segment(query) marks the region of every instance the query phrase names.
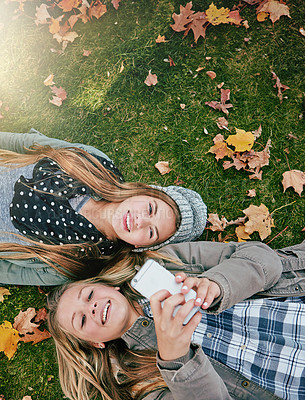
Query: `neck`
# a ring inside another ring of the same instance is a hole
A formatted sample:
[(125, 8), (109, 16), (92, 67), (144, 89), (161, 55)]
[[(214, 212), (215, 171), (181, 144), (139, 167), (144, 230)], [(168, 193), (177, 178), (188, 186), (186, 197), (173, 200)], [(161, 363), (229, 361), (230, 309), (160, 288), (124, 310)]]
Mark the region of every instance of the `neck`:
[(102, 233), (109, 239), (113, 239), (116, 237), (114, 231), (112, 227), (112, 218), (118, 204), (113, 202), (107, 202), (103, 200), (96, 201), (90, 198), (87, 202), (81, 209), (79, 213), (83, 216), (94, 225), (96, 229), (97, 229)]

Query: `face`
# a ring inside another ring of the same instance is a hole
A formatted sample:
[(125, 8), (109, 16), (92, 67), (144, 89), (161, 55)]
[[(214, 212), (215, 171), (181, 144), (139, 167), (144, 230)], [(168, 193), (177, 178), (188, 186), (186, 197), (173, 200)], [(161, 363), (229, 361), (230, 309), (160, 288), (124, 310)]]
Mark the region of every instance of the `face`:
[(163, 242), (175, 233), (176, 229), (176, 220), (175, 215), (171, 207), (162, 200), (149, 196), (134, 196), (118, 204), (116, 209), (112, 218), (112, 227), (116, 235), (116, 237), (128, 243), (132, 244), (136, 247), (150, 246)]
[(125, 297), (119, 292), (119, 288), (108, 287), (103, 285), (97, 284), (90, 285), (86, 284), (77, 284), (67, 289), (59, 300), (57, 312), (59, 325), (74, 336), (91, 343), (96, 346), (111, 340), (119, 338), (124, 332), (128, 330), (138, 317), (135, 311), (130, 305)]

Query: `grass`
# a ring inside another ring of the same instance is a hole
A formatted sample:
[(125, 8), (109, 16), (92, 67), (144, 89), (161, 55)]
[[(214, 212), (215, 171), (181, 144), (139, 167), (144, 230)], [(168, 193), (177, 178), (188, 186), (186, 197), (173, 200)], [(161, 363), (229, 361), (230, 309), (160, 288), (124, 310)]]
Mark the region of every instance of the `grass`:
[[(262, 23), (257, 22), (254, 6), (246, 6), (240, 15), (249, 22), (249, 29), (229, 25), (209, 26), (205, 40), (201, 37), (195, 45), (191, 32), (187, 37), (170, 29), (172, 12), (179, 13), (179, 0), (122, 0), (117, 12), (108, 1), (105, 15), (86, 24), (79, 23), (74, 27), (80, 36), (60, 55), (49, 50), (60, 49), (60, 45), (53, 39), (45, 25), (36, 26), (34, 22), (35, 7), (42, 1), (24, 2), (25, 13), (17, 19), (13, 19), (16, 2), (0, 3), (0, 99), (3, 103), (0, 112), (5, 116), (0, 121), (1, 131), (27, 132), (32, 126), (48, 136), (97, 146), (112, 158), (128, 180), (136, 180), (163, 185), (173, 184), (177, 177), (188, 187), (198, 191), (203, 197), (210, 212), (225, 216), (229, 220), (243, 215), (242, 210), (251, 205), (265, 204), (269, 211), (277, 210), (274, 214), (275, 227), (265, 243), (289, 227), (270, 244), (274, 248), (299, 243), (304, 237), (304, 193), (301, 197), (290, 188), (284, 194), (281, 182), (283, 172), (290, 169), (304, 170), (305, 149), (304, 102), (305, 85), (304, 81), (305, 39), (298, 31), (302, 27), (305, 8), (303, 0), (288, 1), (291, 18), (283, 17), (273, 25), (269, 20)], [(0, 392), (6, 400), (18, 400), (29, 394), (33, 400), (64, 398), (58, 382), (55, 354), (51, 339), (35, 345), (20, 344), (14, 357), (10, 361), (0, 352)], [(223, 168), (208, 151), (216, 134), (229, 135), (217, 128), (216, 119), (225, 115), (206, 106), (205, 101), (220, 100), (220, 93), (216, 86), (221, 82), (231, 90), (231, 101), (234, 106), (228, 117), (229, 128), (234, 134), (234, 127), (250, 131), (262, 126), (263, 133), (254, 148), (261, 151), (270, 137), (272, 142), (270, 165), (263, 168), (263, 180), (250, 180), (246, 172)], [(33, 287), (11, 287), (10, 294), (0, 306), (0, 323), (7, 320), (12, 322), (19, 311), (30, 307), (41, 308), (45, 303), (45, 296)], [(50, 104), (51, 92), (42, 82), (52, 72), (57, 86), (62, 86), (67, 92), (67, 98), (60, 108)], [(278, 75), (282, 83), (291, 88), (283, 93), (285, 97), (281, 105), (271, 75), (272, 70)], [(172, 171), (162, 177), (154, 167), (156, 161), (169, 161)], [(144, 82), (150, 68), (158, 77), (158, 85), (148, 88)], [(207, 10), (211, 0), (193, 1), (193, 9), (197, 11)], [(217, 233), (206, 230), (202, 236), (204, 240), (217, 240)], [(214, 5), (231, 7), (239, 2), (214, 0)], [(155, 40), (159, 34), (167, 36), (167, 43), (156, 44)], [(248, 198), (245, 191), (256, 188), (256, 198)], [(209, 69), (215, 71), (218, 77), (212, 81), (206, 74)], [(171, 67), (164, 60), (172, 57), (177, 66)], [(84, 49), (92, 51), (88, 58), (82, 55)], [(298, 139), (288, 139), (289, 132)], [(181, 102), (187, 106), (183, 111), (180, 106)], [(196, 73), (198, 66), (205, 68)], [(260, 238), (254, 234), (253, 241)], [(123, 62), (124, 70), (119, 72)]]

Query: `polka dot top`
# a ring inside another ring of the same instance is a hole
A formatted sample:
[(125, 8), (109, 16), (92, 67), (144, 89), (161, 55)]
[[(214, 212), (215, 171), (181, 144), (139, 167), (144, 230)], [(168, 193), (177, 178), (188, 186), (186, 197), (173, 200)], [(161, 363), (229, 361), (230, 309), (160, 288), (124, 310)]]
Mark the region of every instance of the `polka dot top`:
[[(57, 163), (48, 158), (44, 158), (34, 166), (32, 179), (21, 176), (14, 185), (14, 192), (12, 201), (10, 205), (10, 219), (15, 228), (22, 234), (33, 240), (43, 243), (60, 245), (65, 244), (75, 244), (87, 242), (95, 243), (99, 242), (99, 247), (102, 254), (111, 254), (114, 250), (114, 243), (97, 230), (93, 224), (80, 214), (72, 206), (86, 199), (87, 200), (95, 194), (91, 189), (62, 171)], [(113, 163), (101, 157), (94, 156), (103, 164), (105, 168), (111, 171), (117, 176), (120, 181), (123, 181), (123, 177)]]

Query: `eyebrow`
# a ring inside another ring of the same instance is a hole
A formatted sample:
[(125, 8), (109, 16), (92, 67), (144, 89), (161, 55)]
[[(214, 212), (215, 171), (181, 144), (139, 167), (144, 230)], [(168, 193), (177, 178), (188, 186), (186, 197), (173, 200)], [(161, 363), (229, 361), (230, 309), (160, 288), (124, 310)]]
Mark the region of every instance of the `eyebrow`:
[[(154, 216), (155, 214), (156, 216), (158, 209), (158, 205), (156, 201), (157, 200), (154, 200), (155, 208)], [(155, 225), (155, 231), (157, 238), (156, 240), (159, 240), (159, 233), (157, 228)]]
[[(76, 313), (74, 312), (72, 316), (71, 323), (73, 328), (76, 329), (74, 326), (74, 321)], [(84, 288), (84, 286), (79, 292), (77, 298), (77, 300), (79, 300), (81, 296), (82, 292)]]

